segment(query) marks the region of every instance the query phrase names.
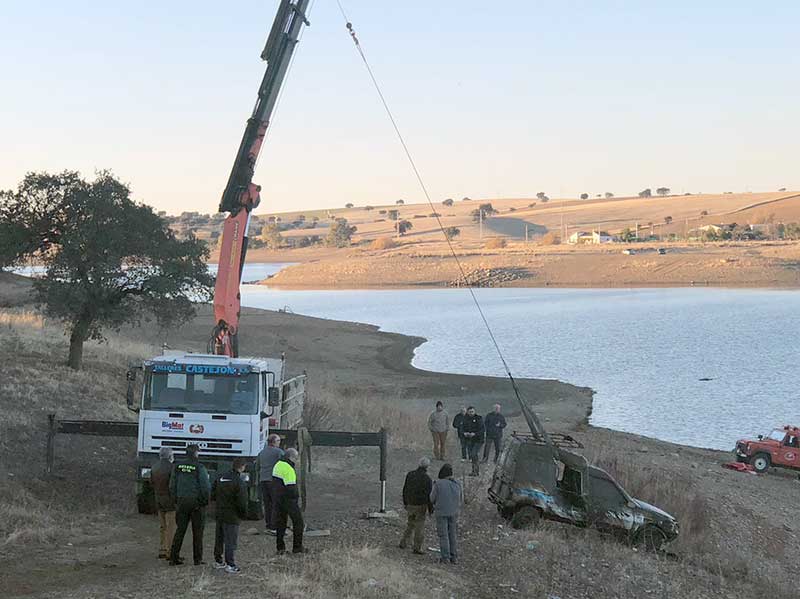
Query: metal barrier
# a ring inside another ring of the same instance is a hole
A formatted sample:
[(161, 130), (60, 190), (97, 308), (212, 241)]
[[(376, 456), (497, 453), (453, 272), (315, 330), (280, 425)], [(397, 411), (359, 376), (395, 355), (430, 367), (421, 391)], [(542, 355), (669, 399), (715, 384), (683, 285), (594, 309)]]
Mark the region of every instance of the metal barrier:
[[(270, 433), (279, 434), (286, 445), (300, 447), (301, 459), (306, 460), (301, 465), (301, 471), (305, 471), (304, 465), (311, 471), (311, 446), (330, 447), (378, 447), (380, 451), (380, 459), (379, 478), (381, 486), (380, 497), (380, 512), (386, 512), (386, 487), (388, 436), (388, 431), (383, 428), (378, 432), (320, 431), (308, 431), (308, 439), (297, 433), (307, 429), (270, 429)], [(55, 454), (55, 438), (57, 434), (73, 434), (138, 438), (138, 422), (82, 420), (57, 420), (55, 414), (49, 414), (46, 453), (46, 473), (52, 473)]]

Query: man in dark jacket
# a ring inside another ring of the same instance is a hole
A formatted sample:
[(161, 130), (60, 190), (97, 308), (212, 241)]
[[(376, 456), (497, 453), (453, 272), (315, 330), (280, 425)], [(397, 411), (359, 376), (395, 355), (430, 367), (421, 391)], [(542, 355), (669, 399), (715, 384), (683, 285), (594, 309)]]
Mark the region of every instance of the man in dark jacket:
[(260, 485), (265, 522), (266, 527), (268, 534), (275, 534), (276, 527), (277, 513), (276, 507), (273, 501), (273, 488), (272, 472), (276, 463), (284, 456), (284, 451), (280, 448), (281, 440), (280, 436), (276, 434), (270, 434), (267, 440), (267, 443), (259, 455), (260, 479)]
[(273, 481), (272, 490), (277, 512), (276, 546), (278, 555), (285, 553), (284, 537), (287, 526), (287, 519), (291, 519), (293, 534), (293, 553), (304, 553), (303, 541), (304, 523), (303, 516), (298, 503), (299, 496), (297, 482), (296, 464), (299, 457), (298, 451), (293, 448), (288, 448), (285, 453), (284, 457), (275, 464), (272, 474)]
[(205, 507), (209, 502), (210, 486), (208, 471), (199, 461), (199, 448), (196, 444), (187, 445), (186, 454), (186, 460), (179, 463), (175, 466), (170, 481), (170, 493), (176, 500), (177, 507), (176, 516), (177, 527), (171, 548), (170, 565), (180, 565), (184, 563), (180, 553), (184, 537), (190, 520), (192, 525), (193, 555), (195, 565), (203, 565), (203, 536), (205, 520)]
[(486, 433), (486, 443), (484, 447), (483, 458), (484, 463), (488, 461), (490, 450), (490, 442), (494, 447), (494, 462), (497, 463), (502, 445), (503, 430), (507, 425), (505, 417), (501, 413), (501, 406), (495, 403), (493, 412), (486, 415), (484, 422)]
[(472, 463), (472, 469), (471, 476), (479, 476), (479, 451), (484, 439), (484, 431), (485, 433), (483, 418), (479, 415), (477, 415), (474, 407), (470, 406), (464, 419), (462, 425), (467, 444), (469, 457)]
[(247, 488), (243, 475), (246, 465), (244, 458), (238, 457), (233, 460), (232, 469), (216, 478), (212, 486), (211, 496), (216, 502), (216, 524), (214, 554), (215, 558), (214, 568), (225, 568), (226, 572), (236, 574), (241, 570), (235, 563), (234, 553), (237, 547), (240, 520), (246, 517), (248, 502)]
[(431, 462), (426, 456), (420, 459), (418, 468), (408, 473), (403, 486), (403, 501), (407, 514), (407, 526), (398, 547), (405, 549), (413, 532), (413, 554), (424, 554), (422, 548), (426, 515), (433, 512), (433, 506), (430, 500), (430, 495), (432, 487), (432, 481), (427, 472)]
[(153, 488), (159, 516), (160, 528), (160, 547), (158, 557), (162, 559), (168, 559), (176, 527), (175, 502), (170, 493), (170, 480), (173, 467), (173, 450), (167, 447), (161, 447), (159, 454), (159, 461), (152, 466), (151, 473), (151, 484)]
[(467, 449), (467, 443), (463, 433), (463, 421), (467, 412), (467, 407), (462, 407), (460, 412), (456, 414), (453, 420), (452, 426), (456, 429), (461, 449), (461, 458), (462, 462), (466, 460), (468, 456)]

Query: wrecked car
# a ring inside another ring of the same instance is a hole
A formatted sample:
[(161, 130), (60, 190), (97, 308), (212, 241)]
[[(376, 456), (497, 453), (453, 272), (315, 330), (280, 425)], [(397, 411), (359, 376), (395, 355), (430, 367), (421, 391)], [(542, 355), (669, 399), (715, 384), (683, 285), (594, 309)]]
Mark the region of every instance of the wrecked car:
[(678, 536), (680, 526), (674, 517), (658, 508), (630, 496), (605, 470), (589, 465), (584, 456), (568, 450), (583, 447), (569, 435), (551, 434), (548, 439), (543, 436), (514, 433), (508, 440), (495, 470), (488, 494), (501, 516), (510, 521), (513, 528), (526, 528), (534, 525), (541, 519), (549, 519), (584, 527), (591, 527), (613, 534), (650, 550), (658, 550)]
[(776, 429), (765, 435), (758, 435), (757, 440), (740, 439), (736, 442), (735, 455), (737, 462), (749, 463), (757, 473), (764, 473), (772, 466), (800, 470), (800, 427), (786, 425), (781, 429)]

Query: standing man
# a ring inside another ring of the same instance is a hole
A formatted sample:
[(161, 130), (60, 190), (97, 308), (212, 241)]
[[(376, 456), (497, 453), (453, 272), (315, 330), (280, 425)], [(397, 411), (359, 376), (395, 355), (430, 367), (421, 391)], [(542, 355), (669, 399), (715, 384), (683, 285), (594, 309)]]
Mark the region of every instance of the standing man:
[(270, 434), (267, 440), (267, 444), (259, 454), (260, 472), (260, 485), (265, 523), (268, 534), (275, 534), (276, 524), (276, 507), (273, 500), (273, 481), (272, 474), (274, 466), (280, 459), (284, 457), (284, 451), (280, 448), (281, 440), (280, 436), (276, 434)]
[(159, 559), (168, 559), (175, 531), (175, 502), (170, 493), (170, 479), (173, 468), (174, 455), (172, 448), (162, 447), (159, 453), (159, 461), (152, 466), (151, 473), (151, 482), (154, 492), (159, 516), (160, 530), (160, 540)]
[(176, 500), (177, 507), (176, 516), (177, 527), (171, 548), (170, 565), (182, 565), (185, 561), (179, 556), (185, 534), (190, 520), (192, 527), (193, 551), (194, 565), (203, 565), (203, 536), (205, 520), (205, 506), (209, 503), (210, 487), (208, 471), (199, 461), (199, 447), (195, 444), (189, 444), (186, 449), (186, 460), (176, 465), (170, 480), (170, 493)]
[(430, 496), (433, 482), (427, 473), (430, 461), (426, 456), (420, 459), (418, 468), (407, 473), (403, 488), (403, 501), (407, 514), (407, 525), (399, 545), (400, 549), (405, 549), (413, 532), (413, 554), (424, 554), (422, 548), (426, 515), (433, 512)]
[(484, 431), (485, 433), (483, 418), (479, 415), (477, 415), (474, 407), (470, 406), (464, 419), (462, 424), (467, 444), (469, 458), (472, 463), (472, 469), (471, 476), (479, 476), (479, 451), (484, 439)]
[(486, 443), (484, 447), (483, 458), (484, 463), (488, 461), (490, 450), (490, 441), (494, 447), (494, 462), (497, 463), (501, 449), (502, 444), (503, 430), (507, 425), (506, 420), (500, 411), (502, 407), (498, 404), (494, 404), (494, 411), (486, 415), (484, 423), (486, 432)]
[(467, 443), (463, 433), (463, 421), (467, 412), (467, 408), (463, 406), (460, 411), (454, 418), (452, 425), (456, 430), (461, 450), (461, 460), (462, 462), (466, 461), (468, 455), (467, 452)]
[(287, 518), (291, 518), (293, 534), (293, 553), (304, 553), (303, 541), (304, 521), (298, 502), (299, 495), (297, 484), (296, 464), (299, 457), (298, 451), (293, 448), (289, 448), (283, 457), (275, 464), (272, 474), (273, 481), (272, 490), (277, 513), (276, 528), (276, 538), (277, 554), (285, 553), (284, 537), (287, 525)]
[(216, 522), (214, 555), (215, 559), (214, 567), (219, 569), (224, 568), (226, 572), (233, 574), (239, 573), (240, 569), (235, 562), (234, 553), (237, 547), (240, 519), (247, 517), (248, 495), (245, 481), (242, 475), (247, 465), (243, 457), (235, 457), (233, 462), (231, 470), (220, 475), (214, 482), (212, 486), (211, 496), (216, 502)]
[(452, 465), (445, 463), (438, 474), (438, 479), (433, 486), (430, 499), (434, 506), (437, 531), (440, 543), (440, 563), (449, 563), (456, 564), (458, 555), (457, 544), (458, 517), (463, 503), (463, 493), (460, 483), (453, 478)]
[(437, 401), (435, 409), (430, 415), (428, 419), (428, 427), (432, 434), (433, 439), (434, 459), (439, 460), (444, 460), (445, 456), (445, 445), (450, 422), (448, 414), (444, 409), (441, 401)]

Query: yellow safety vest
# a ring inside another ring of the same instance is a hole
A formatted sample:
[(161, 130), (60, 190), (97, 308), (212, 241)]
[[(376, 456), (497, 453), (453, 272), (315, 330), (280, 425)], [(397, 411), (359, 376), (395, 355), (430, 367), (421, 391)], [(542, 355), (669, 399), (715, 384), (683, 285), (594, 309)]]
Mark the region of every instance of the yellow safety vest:
[(291, 485), (295, 485), (297, 481), (296, 473), (294, 468), (290, 464), (280, 459), (274, 466), (272, 474), (273, 478), (279, 478), (285, 486)]

